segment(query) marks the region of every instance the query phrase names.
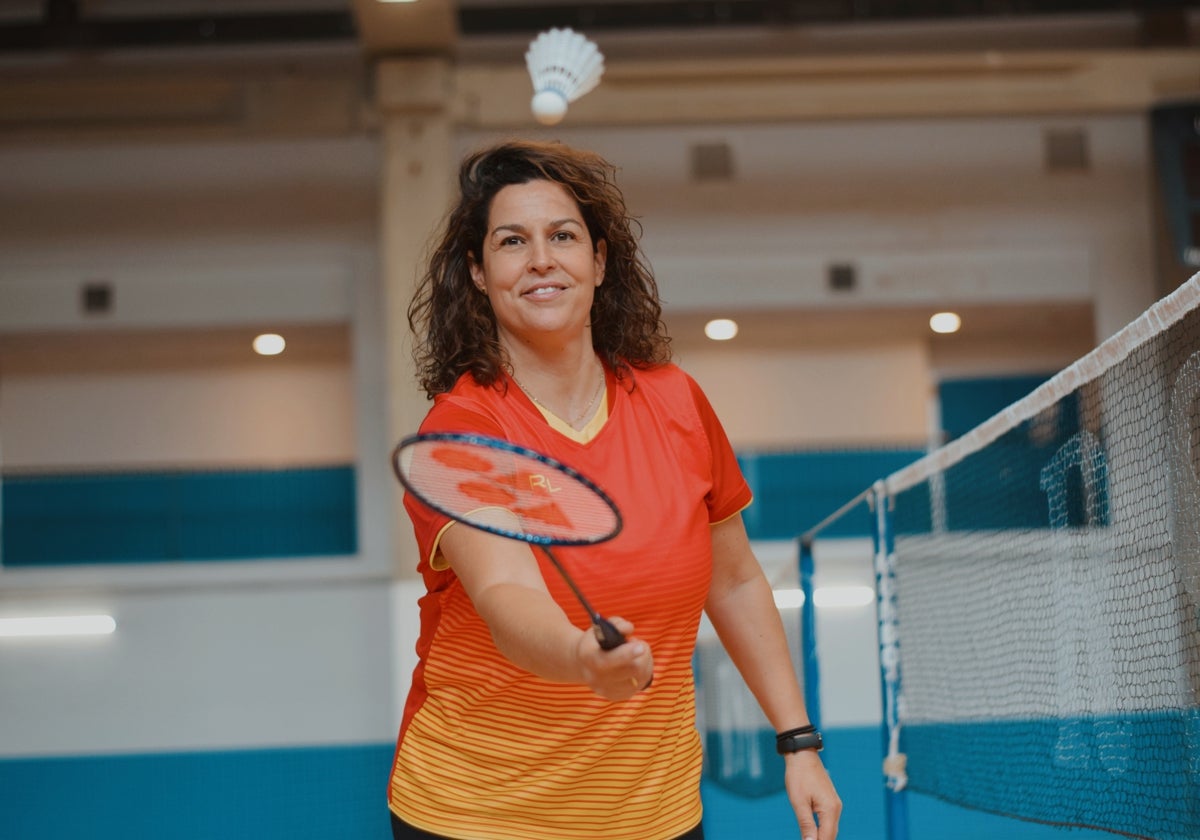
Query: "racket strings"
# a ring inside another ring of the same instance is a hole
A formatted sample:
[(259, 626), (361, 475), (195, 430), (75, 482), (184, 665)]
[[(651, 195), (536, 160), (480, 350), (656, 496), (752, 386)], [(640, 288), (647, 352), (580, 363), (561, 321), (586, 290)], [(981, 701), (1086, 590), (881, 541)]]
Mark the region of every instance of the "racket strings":
[(613, 506), (594, 486), (565, 466), (518, 452), (464, 440), (417, 440), (402, 448), (396, 467), (407, 488), (424, 502), (454, 518), (488, 531), (537, 543), (563, 545), (596, 543), (611, 537), (620, 529), (620, 520)]

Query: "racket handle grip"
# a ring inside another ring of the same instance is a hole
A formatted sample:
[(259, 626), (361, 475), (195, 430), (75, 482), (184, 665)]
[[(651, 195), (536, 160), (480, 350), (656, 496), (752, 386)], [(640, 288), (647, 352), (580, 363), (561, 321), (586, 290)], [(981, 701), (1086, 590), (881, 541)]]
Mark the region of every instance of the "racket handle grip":
[(613, 624), (603, 617), (597, 617), (593, 629), (600, 647), (604, 650), (611, 650), (623, 645), (626, 641), (624, 636)]

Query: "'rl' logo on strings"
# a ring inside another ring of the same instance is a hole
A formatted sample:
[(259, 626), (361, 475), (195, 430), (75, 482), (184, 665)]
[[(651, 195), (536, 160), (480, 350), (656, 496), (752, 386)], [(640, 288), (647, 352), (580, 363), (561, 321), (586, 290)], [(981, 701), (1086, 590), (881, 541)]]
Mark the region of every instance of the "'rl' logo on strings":
[(553, 486), (548, 476), (540, 474), (529, 474), (530, 488), (539, 488), (549, 493), (557, 493), (562, 488)]

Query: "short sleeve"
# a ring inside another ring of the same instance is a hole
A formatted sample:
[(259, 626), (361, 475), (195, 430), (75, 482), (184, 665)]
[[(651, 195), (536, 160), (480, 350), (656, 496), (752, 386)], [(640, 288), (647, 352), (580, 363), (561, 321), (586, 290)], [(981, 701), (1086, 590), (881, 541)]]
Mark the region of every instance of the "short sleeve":
[[(503, 437), (503, 431), (493, 418), (479, 410), (451, 397), (445, 397), (437, 401), (420, 426), (419, 433), (447, 432), (479, 434), (494, 437)], [(449, 567), (438, 548), (441, 536), (453, 522), (449, 517), (428, 507), (406, 492), (403, 501), (405, 509), (413, 525), (422, 565), (427, 563), (432, 571), (443, 571)]]
[(689, 375), (688, 380), (695, 406), (710, 449), (712, 465), (712, 487), (705, 500), (709, 510), (710, 523), (715, 524), (730, 518), (749, 506), (753, 498), (752, 492), (742, 473), (732, 446), (720, 421), (700, 386)]

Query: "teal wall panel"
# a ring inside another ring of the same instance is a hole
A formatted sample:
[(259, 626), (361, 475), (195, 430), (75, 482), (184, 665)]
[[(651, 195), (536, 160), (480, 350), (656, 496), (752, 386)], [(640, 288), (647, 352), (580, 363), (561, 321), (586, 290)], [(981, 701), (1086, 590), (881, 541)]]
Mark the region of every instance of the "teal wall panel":
[[(220, 840), (384, 840), (390, 836), (385, 791), (393, 744), (389, 742), (361, 745), (111, 756), (0, 759), (0, 835), (7, 840)], [(824, 759), (845, 806), (838, 840), (880, 840), (885, 835), (879, 728), (875, 727), (835, 728), (827, 728)], [(912, 836), (928, 840), (1097, 840), (1113, 836), (1090, 831), (1059, 829), (960, 808), (921, 795), (908, 795)], [(785, 793), (745, 797), (706, 780), (701, 784), (706, 840), (798, 840), (799, 832)]]
[(4, 479), (2, 499), (3, 526), (2, 561), (6, 567), (37, 567), (85, 564), (171, 562), (353, 554), (357, 551), (355, 473), (351, 466), (273, 470), (9, 476)]

